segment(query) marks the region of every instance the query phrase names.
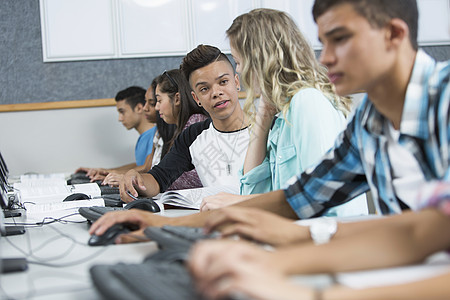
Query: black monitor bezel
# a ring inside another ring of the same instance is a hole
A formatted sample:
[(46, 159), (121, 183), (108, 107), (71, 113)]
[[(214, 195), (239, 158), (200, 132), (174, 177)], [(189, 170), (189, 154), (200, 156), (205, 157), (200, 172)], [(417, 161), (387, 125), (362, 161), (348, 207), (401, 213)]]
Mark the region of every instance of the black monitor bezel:
[(0, 171), (1, 169), (6, 176), (6, 178), (8, 174), (9, 176), (9, 170), (7, 166), (6, 162), (3, 157), (0, 151)]

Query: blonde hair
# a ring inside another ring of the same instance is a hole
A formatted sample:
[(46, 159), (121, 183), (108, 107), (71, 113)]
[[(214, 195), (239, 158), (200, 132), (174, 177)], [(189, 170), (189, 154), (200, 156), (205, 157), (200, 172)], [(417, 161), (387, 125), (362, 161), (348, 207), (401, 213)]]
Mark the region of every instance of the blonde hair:
[(253, 10), (237, 17), (226, 32), (232, 47), (237, 51), (241, 58), (241, 81), (247, 88), (247, 98), (244, 105), (244, 110), (250, 117), (253, 123), (256, 111), (255, 102), (256, 96), (255, 88), (260, 91), (265, 100), (275, 106), (277, 110), (286, 114), (292, 98), (301, 88), (315, 88), (319, 90), (329, 99), (332, 104), (346, 116), (350, 110), (351, 98), (341, 97), (336, 94), (334, 87), (328, 79), (326, 68), (317, 62), (313, 50), (292, 19), (285, 13), (277, 10), (261, 8)]

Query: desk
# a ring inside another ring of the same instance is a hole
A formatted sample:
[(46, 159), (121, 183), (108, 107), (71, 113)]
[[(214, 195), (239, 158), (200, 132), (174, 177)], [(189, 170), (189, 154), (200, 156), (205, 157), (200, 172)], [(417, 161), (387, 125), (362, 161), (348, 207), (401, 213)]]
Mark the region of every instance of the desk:
[[(57, 299), (77, 300), (82, 299), (102, 299), (92, 284), (89, 272), (91, 266), (97, 264), (114, 264), (119, 262), (132, 263), (140, 263), (146, 256), (158, 250), (155, 242), (148, 242), (132, 244), (95, 247), (87, 246), (89, 236), (87, 223), (53, 223), (39, 227), (27, 227), (24, 235), (0, 237), (0, 253), (2, 258), (23, 257), (27, 256), (28, 260), (51, 263), (62, 267), (53, 267), (29, 263), (29, 269), (25, 272), (5, 274), (0, 275), (0, 300), (8, 297), (16, 299), (44, 299), (48, 300)], [(178, 216), (190, 214), (196, 212), (192, 210), (175, 209), (163, 211), (159, 214), (166, 216)], [(23, 222), (23, 218), (15, 218), (15, 222)], [(6, 222), (11, 223), (12, 219), (8, 218)]]
[[(47, 262), (65, 267), (55, 267), (33, 264), (29, 264), (29, 269), (25, 272), (1, 275), (0, 282), (2, 289), (0, 293), (0, 299), (8, 297), (19, 299), (42, 299), (49, 300), (58, 299), (77, 300), (102, 299), (92, 284), (89, 269), (94, 264), (115, 264), (119, 262), (130, 263), (140, 263), (146, 256), (158, 250), (155, 242), (150, 242), (122, 245), (114, 245), (103, 247), (91, 247), (86, 244), (89, 237), (87, 223), (71, 223), (67, 224), (53, 223), (42, 227), (28, 228), (24, 235), (5, 237), (0, 238), (0, 256), (6, 258), (27, 256), (29, 260)], [(430, 257), (426, 264), (415, 266), (358, 272), (342, 273), (332, 277), (327, 274), (294, 276), (293, 280), (298, 283), (308, 285), (325, 287), (333, 284), (334, 279), (338, 282), (351, 287), (358, 288), (419, 280), (445, 273), (450, 271), (450, 256), (443, 252)], [(173, 209), (163, 211), (159, 214), (170, 217), (180, 216), (197, 212), (193, 210)], [(21, 218), (16, 218), (16, 222), (21, 222)], [(29, 254), (32, 249), (32, 257), (23, 253)]]

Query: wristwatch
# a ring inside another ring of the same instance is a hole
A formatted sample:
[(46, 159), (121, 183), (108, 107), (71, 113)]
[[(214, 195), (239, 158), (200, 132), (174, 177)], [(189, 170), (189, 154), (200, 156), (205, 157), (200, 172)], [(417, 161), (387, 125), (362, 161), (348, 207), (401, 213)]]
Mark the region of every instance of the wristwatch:
[(309, 228), (310, 230), (310, 234), (312, 239), (316, 245), (327, 243), (329, 242), (332, 237), (333, 237), (337, 230), (337, 223), (335, 219), (329, 218), (324, 217), (316, 220), (315, 221)]

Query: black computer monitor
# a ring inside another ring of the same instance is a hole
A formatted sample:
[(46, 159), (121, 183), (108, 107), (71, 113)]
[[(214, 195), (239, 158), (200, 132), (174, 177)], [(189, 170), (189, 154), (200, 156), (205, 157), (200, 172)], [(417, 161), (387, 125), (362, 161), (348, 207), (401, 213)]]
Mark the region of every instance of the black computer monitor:
[(4, 188), (7, 193), (9, 191), (13, 188), (9, 185), (8, 180), (9, 171), (8, 169), (5, 161), (0, 152), (0, 186)]
[(0, 168), (0, 206), (2, 209), (6, 209), (10, 207), (10, 204), (7, 195), (7, 193), (10, 189), (10, 187), (7, 180), (7, 175), (1, 167)]
[(1, 169), (6, 176), (10, 175), (9, 174), (9, 171), (5, 161), (0, 151), (0, 171)]
[(5, 217), (16, 217), (21, 216), (21, 212), (19, 212), (13, 209), (14, 199), (14, 197), (12, 197), (12, 201), (8, 193), (11, 189), (11, 188), (8, 184), (5, 177), (1, 174), (3, 172), (0, 172), (0, 207)]
[(5, 177), (4, 176), (0, 170), (0, 206), (2, 209), (6, 209), (9, 208), (10, 204), (7, 196), (8, 189), (9, 187)]
[(10, 191), (10, 187), (8, 183), (6, 174), (4, 174), (0, 169), (0, 188), (6, 192), (4, 193), (8, 192), (9, 189)]
[(0, 187), (0, 205), (2, 209), (7, 209), (9, 207), (8, 198), (6, 192), (7, 191), (2, 188), (4, 187)]

